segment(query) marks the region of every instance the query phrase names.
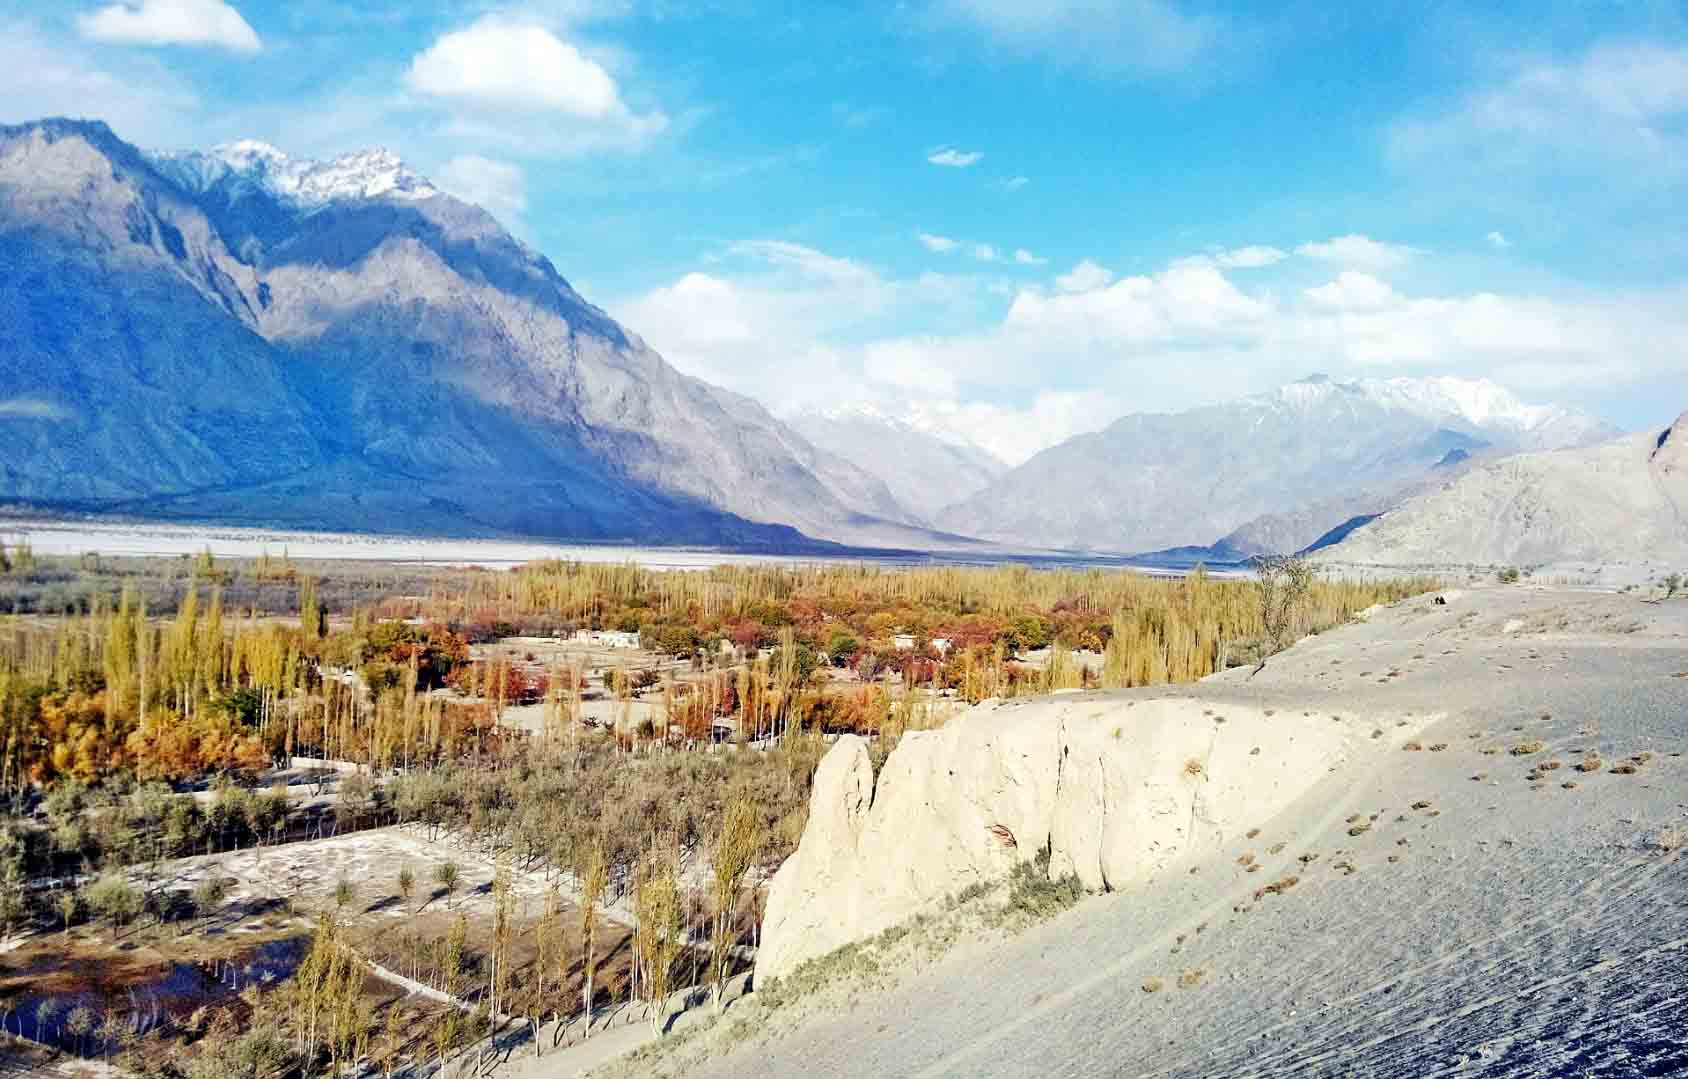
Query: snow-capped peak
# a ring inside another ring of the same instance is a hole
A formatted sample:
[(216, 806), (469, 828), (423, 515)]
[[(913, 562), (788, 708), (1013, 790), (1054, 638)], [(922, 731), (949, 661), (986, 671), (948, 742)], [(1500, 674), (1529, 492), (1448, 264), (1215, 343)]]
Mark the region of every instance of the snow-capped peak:
[(409, 169), (398, 156), (385, 149), (372, 149), (343, 154), (327, 161), (294, 158), (272, 145), (258, 140), (242, 140), (217, 146), (208, 153), (193, 151), (150, 154), (154, 166), (197, 193), (221, 184), (249, 184), (277, 198), (308, 208), (339, 200), (387, 197), (424, 200), (439, 193), (423, 176)]
[(1527, 404), (1510, 390), (1486, 378), (1463, 378), (1455, 376), (1400, 377), (1335, 380), (1323, 375), (1315, 375), (1279, 388), (1265, 399), (1306, 410), (1339, 396), (1361, 400), (1391, 411), (1407, 413), (1439, 423), (1510, 435), (1530, 448), (1553, 448), (1584, 443), (1613, 433), (1603, 423), (1584, 413), (1559, 406)]

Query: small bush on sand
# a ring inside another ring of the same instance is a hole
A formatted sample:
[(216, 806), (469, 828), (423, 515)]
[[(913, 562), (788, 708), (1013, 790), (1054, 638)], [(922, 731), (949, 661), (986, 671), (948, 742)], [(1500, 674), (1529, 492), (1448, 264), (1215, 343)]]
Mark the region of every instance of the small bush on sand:
[(1010, 876), (1007, 912), (1020, 914), (1039, 919), (1050, 917), (1073, 906), (1084, 895), (1084, 889), (1076, 875), (1070, 873), (1058, 879), (1052, 879), (1049, 874), (1051, 851), (1046, 845), (1033, 861), (1019, 863)]
[(1545, 747), (1545, 743), (1540, 740), (1533, 740), (1520, 743), (1512, 747), (1508, 752), (1514, 756), (1524, 756), (1541, 752)]

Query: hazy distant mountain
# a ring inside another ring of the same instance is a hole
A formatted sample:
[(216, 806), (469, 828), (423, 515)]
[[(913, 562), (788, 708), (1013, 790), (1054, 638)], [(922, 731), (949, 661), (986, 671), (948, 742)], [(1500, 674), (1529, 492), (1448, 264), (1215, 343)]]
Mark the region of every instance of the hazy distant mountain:
[(882, 480), (900, 504), (928, 521), (945, 507), (985, 487), (1008, 469), (1006, 464), (986, 450), (910, 419), (891, 416), (869, 406), (853, 406), (835, 409), (802, 411), (786, 415), (783, 419), (816, 446), (843, 458)]
[(1581, 445), (1613, 433), (1597, 420), (1569, 409), (1525, 404), (1493, 382), (1446, 378), (1338, 381), (1317, 375), (1268, 393), (1175, 414), (1126, 415), (1102, 431), (1081, 435), (1044, 451), (938, 516), (945, 529), (1000, 541), (1063, 548), (1134, 552), (1212, 543), (1221, 536), (1244, 554), (1266, 549), (1297, 550), (1355, 513), (1374, 512), (1442, 464), (1490, 453)]
[(1320, 554), (1331, 561), (1390, 565), (1503, 564), (1653, 562), (1668, 570), (1688, 569), (1688, 413), (1684, 413), (1669, 429), (1626, 436), (1589, 447), (1519, 455), (1481, 464), (1458, 478), (1404, 502)]
[(0, 501), (136, 514), (322, 527), (721, 544), (787, 544), (807, 535), (879, 544), (919, 538), (888, 488), (863, 470), (814, 447), (751, 400), (683, 375), (571, 288), (548, 261), (512, 238), (486, 212), (441, 193), (391, 155), (377, 150), (320, 163), (295, 160), (261, 143), (237, 143), (214, 152), (144, 155), (99, 124), (54, 120), (0, 129)]

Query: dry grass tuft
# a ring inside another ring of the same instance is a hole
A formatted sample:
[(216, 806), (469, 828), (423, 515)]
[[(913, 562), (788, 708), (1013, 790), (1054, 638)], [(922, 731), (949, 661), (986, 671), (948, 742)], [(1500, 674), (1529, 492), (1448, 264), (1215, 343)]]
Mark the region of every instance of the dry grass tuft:
[(1178, 981), (1179, 988), (1184, 989), (1198, 988), (1202, 984), (1206, 976), (1206, 970), (1199, 968), (1184, 970), (1179, 976)]
[(1598, 753), (1591, 752), (1586, 754), (1583, 760), (1574, 766), (1579, 772), (1588, 773), (1599, 771), (1603, 766), (1603, 761)]
[(1545, 749), (1545, 742), (1538, 740), (1532, 740), (1517, 744), (1510, 749), (1509, 753), (1514, 756), (1525, 756), (1540, 752)]
[(1184, 774), (1191, 776), (1201, 776), (1205, 770), (1203, 763), (1198, 759), (1192, 757), (1186, 761), (1183, 767)]
[(1142, 982), (1141, 987), (1143, 992), (1147, 994), (1152, 994), (1160, 992), (1163, 987), (1163, 983), (1161, 979), (1157, 977), (1149, 977)]
[(1402, 747), (1404, 751), (1421, 751), (1425, 748), (1420, 742), (1416, 740), (1406, 742)]
[(1265, 895), (1280, 895), (1296, 886), (1299, 882), (1299, 876), (1289, 875), (1256, 890), (1253, 894), (1256, 902), (1260, 901)]

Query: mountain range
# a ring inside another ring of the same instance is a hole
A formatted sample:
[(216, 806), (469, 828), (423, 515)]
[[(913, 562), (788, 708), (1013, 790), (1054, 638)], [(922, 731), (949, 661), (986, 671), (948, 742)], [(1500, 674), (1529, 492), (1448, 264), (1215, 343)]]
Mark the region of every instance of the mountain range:
[(1079, 435), (1049, 448), (937, 515), (936, 524), (953, 532), (1053, 548), (1141, 552), (1201, 543), (1235, 555), (1300, 549), (1351, 517), (1378, 512), (1442, 470), (1484, 455), (1590, 444), (1618, 433), (1590, 416), (1562, 407), (1527, 405), (1493, 382), (1446, 377), (1338, 380), (1316, 375), (1269, 392), (1174, 414), (1133, 413), (1094, 433)]
[(928, 549), (1050, 549), (1128, 553), (1179, 547), (1193, 559), (1299, 549), (1503, 454), (1587, 445), (1616, 433), (1569, 408), (1528, 405), (1494, 383), (1453, 378), (1334, 380), (1317, 376), (1267, 393), (1175, 414), (1135, 414), (1053, 446), (1013, 468), (941, 423), (859, 407), (774, 416), (756, 401), (683, 374), (572, 287), (556, 268), (477, 207), (446, 194), (385, 150), (310, 162), (252, 140), (200, 152), (144, 153), (95, 121), (48, 120), (0, 129), (0, 505), (18, 509), (310, 528), (826, 551), (830, 544)]
[(878, 478), (814, 446), (753, 401), (684, 375), (575, 291), (548, 261), (511, 237), (487, 212), (442, 193), (382, 151), (307, 163), (255, 142), (204, 153), (143, 154), (97, 122), (51, 120), (0, 129), (0, 499), (36, 508), (306, 527), (752, 546), (813, 546), (812, 539), (904, 546), (927, 538)]

